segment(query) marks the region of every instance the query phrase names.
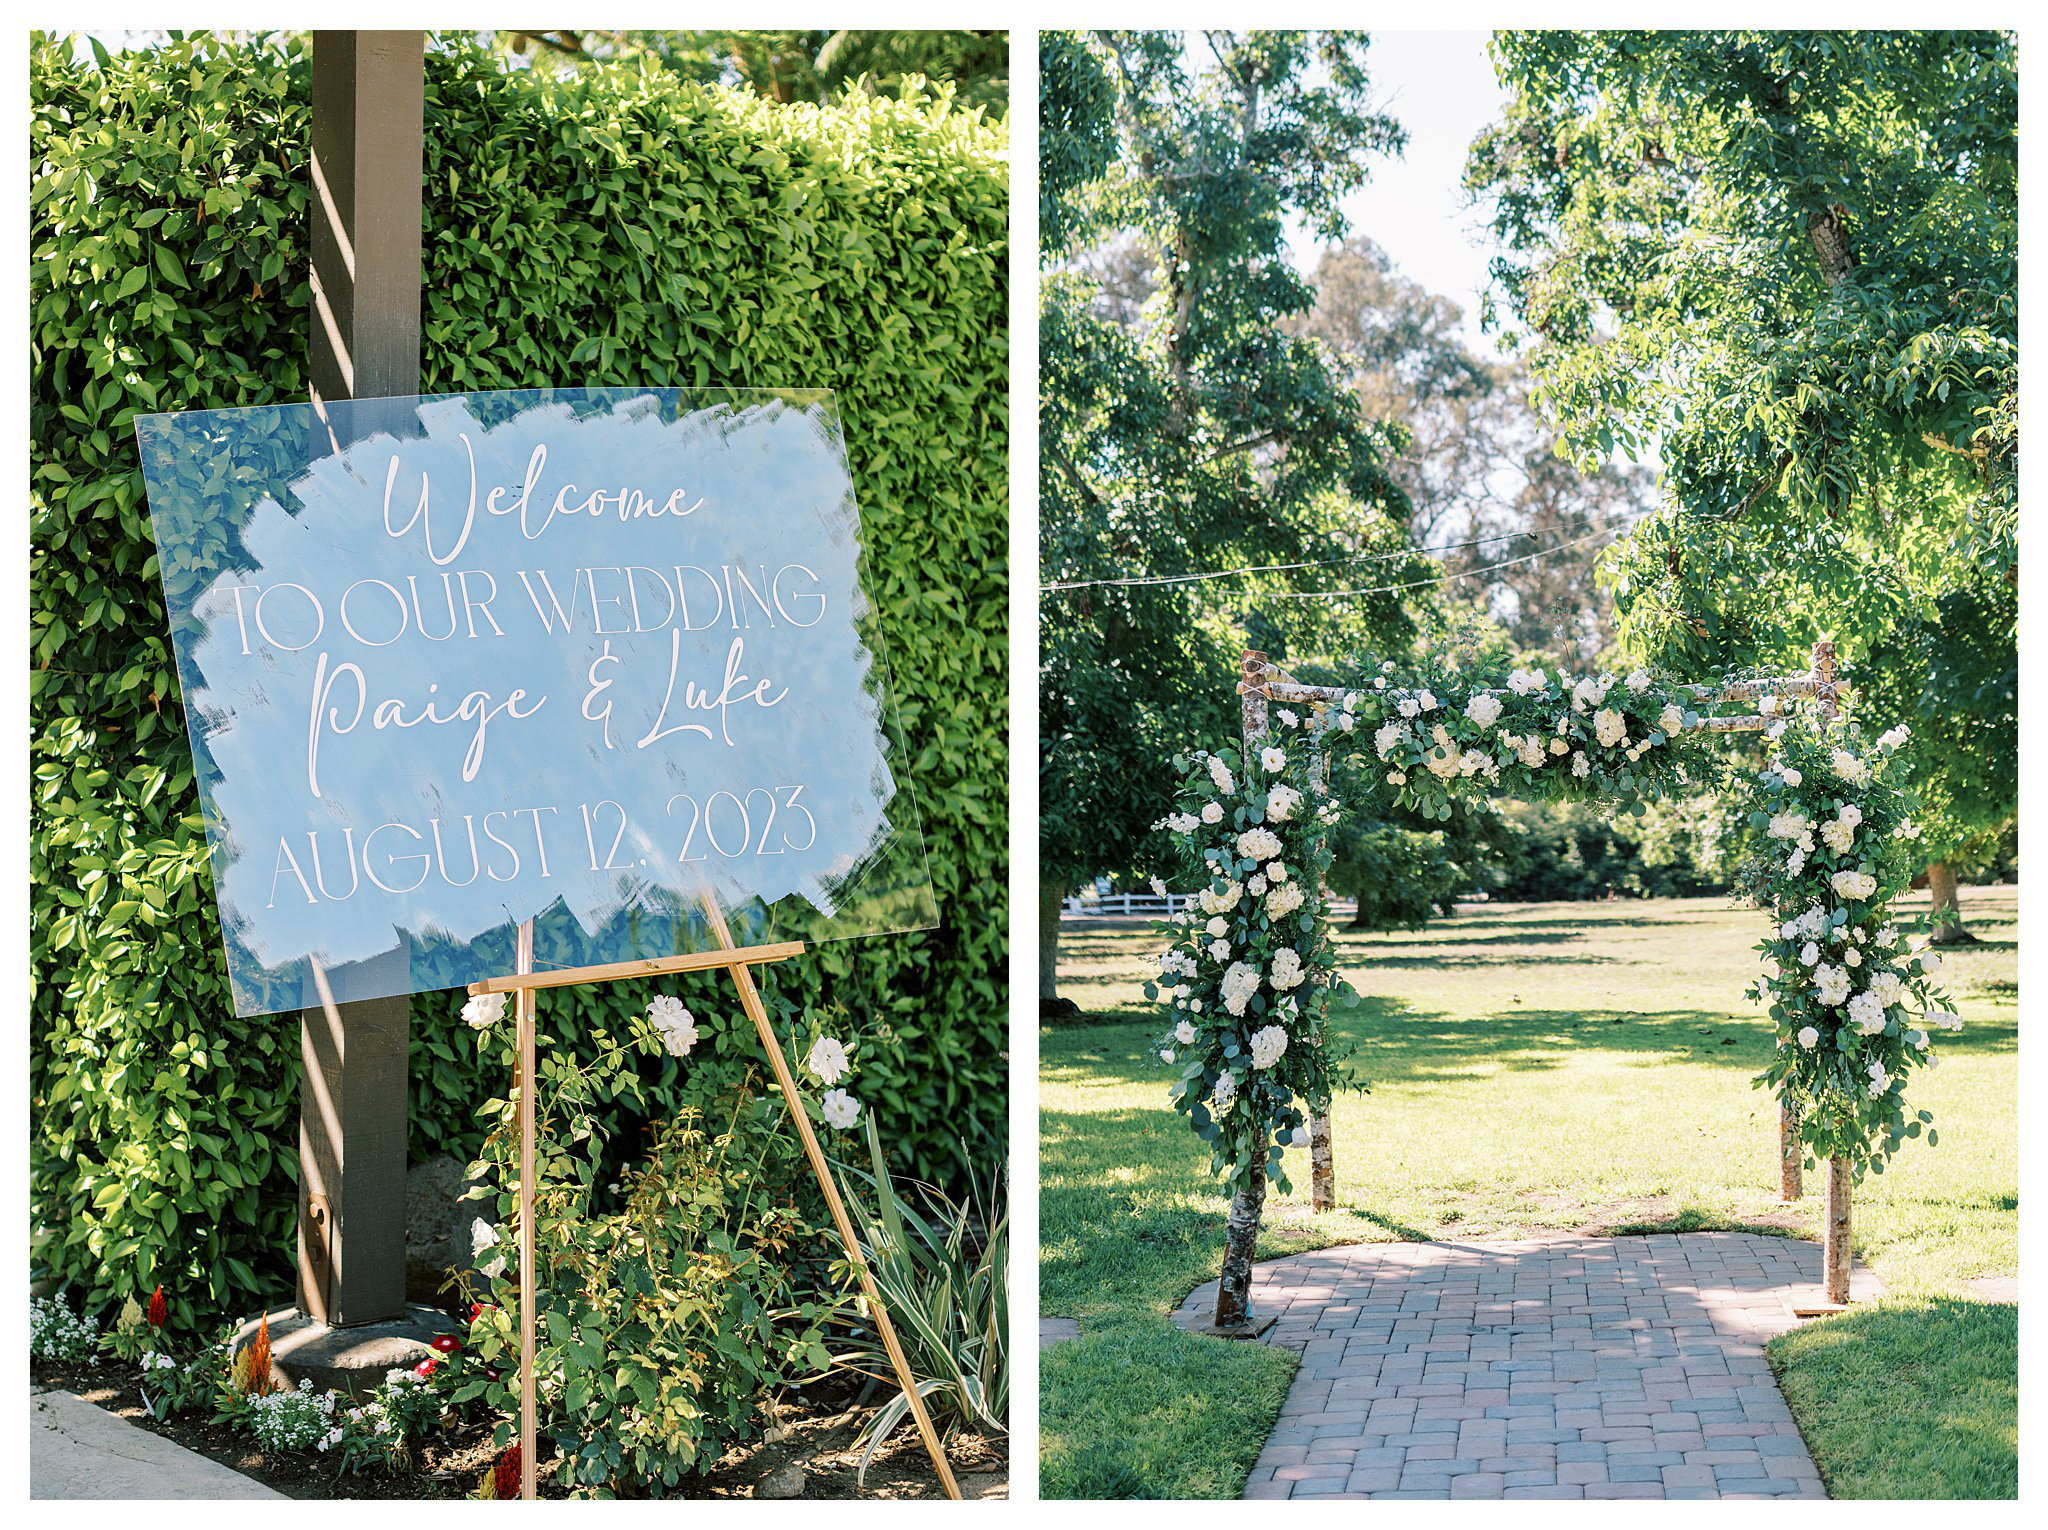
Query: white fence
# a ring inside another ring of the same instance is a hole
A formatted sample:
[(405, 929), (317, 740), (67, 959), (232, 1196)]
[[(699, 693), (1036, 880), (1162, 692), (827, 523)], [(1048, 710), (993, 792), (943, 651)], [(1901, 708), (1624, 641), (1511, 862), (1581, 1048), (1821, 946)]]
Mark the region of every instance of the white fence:
[[(1113, 917), (1140, 917), (1161, 918), (1178, 910), (1183, 900), (1171, 895), (1117, 893), (1104, 895), (1070, 896), (1062, 904), (1063, 918)], [(1355, 900), (1332, 899), (1328, 906), (1331, 915), (1342, 914), (1348, 916), (1356, 910)]]

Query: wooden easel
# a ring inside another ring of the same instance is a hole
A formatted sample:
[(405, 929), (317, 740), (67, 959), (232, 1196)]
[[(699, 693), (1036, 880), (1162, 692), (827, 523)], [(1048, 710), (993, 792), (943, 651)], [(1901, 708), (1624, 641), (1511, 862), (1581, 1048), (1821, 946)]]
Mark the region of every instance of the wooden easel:
[(536, 997), (538, 989), (725, 967), (730, 972), (742, 1005), (754, 1023), (812, 1167), (930, 1457), (949, 1499), (960, 1500), (961, 1494), (810, 1121), (800, 1103), (794, 1078), (754, 981), (750, 967), (791, 958), (806, 950), (800, 941), (736, 948), (717, 900), (708, 893), (699, 899), (720, 950), (535, 973), (532, 920), (519, 925), (515, 953), (516, 973), (469, 984), (469, 996), (510, 992), (516, 994), (518, 1119), (520, 1136), (519, 1234), (521, 1498), (536, 1498), (535, 1405), (535, 1286), (534, 1253)]

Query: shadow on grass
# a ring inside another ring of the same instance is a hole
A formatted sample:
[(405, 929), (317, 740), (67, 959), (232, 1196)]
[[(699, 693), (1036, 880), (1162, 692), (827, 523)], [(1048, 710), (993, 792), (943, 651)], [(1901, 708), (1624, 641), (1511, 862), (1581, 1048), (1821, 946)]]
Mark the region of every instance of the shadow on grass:
[(1767, 1352), (1833, 1498), (2011, 1499), (2017, 1492), (2017, 1305), (1952, 1299), (1895, 1299), (1803, 1326), (1773, 1340)]

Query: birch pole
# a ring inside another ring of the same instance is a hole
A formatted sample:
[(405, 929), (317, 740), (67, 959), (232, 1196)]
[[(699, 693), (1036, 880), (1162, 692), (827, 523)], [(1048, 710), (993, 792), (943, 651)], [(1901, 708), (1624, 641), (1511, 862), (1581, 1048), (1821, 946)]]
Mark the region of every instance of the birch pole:
[[(1241, 1329), (1248, 1324), (1251, 1265), (1267, 1189), (1266, 1158), (1263, 1150), (1254, 1153), (1248, 1173), (1234, 1194), (1228, 1219), (1225, 1248), (1214, 1321), (1219, 1330)], [(1241, 698), (1242, 737), (1248, 754), (1267, 730), (1267, 701), (1264, 690), (1267, 668), (1266, 654), (1249, 648), (1243, 654), (1238, 688)]]
[[(1827, 1168), (1824, 1246), (1825, 1295), (1830, 1304), (1848, 1304), (1852, 1238), (1851, 1174), (1848, 1160), (1838, 1156), (1829, 1158)], [(1839, 715), (1836, 650), (1831, 638), (1823, 636), (1811, 648), (1811, 668), (1815, 705), (1824, 723), (1833, 723)]]

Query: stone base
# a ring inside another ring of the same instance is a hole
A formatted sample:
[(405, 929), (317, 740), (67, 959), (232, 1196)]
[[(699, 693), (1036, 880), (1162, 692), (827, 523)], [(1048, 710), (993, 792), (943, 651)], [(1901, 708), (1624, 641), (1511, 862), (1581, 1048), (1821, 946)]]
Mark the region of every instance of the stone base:
[[(390, 1370), (415, 1366), (432, 1351), (430, 1340), (439, 1334), (457, 1331), (458, 1325), (445, 1312), (415, 1304), (402, 1319), (339, 1329), (317, 1321), (290, 1307), (267, 1313), (273, 1373), (287, 1386), (296, 1387), (301, 1380), (310, 1380), (315, 1391), (338, 1390), (362, 1397), (382, 1383)], [(257, 1332), (259, 1320), (251, 1319), (236, 1329), (233, 1342), (237, 1348), (247, 1344)]]
[(1264, 1316), (1251, 1312), (1243, 1324), (1225, 1327), (1218, 1325), (1212, 1317), (1192, 1317), (1179, 1323), (1184, 1332), (1199, 1336), (1246, 1340), (1256, 1339), (1262, 1336), (1276, 1324), (1278, 1313)]

